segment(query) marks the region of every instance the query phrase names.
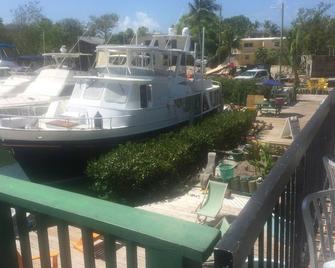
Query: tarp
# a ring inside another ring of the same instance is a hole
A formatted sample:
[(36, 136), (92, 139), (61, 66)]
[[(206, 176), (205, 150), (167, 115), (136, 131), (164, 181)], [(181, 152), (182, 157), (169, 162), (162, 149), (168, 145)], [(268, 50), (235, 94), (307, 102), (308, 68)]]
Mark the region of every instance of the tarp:
[(268, 86), (283, 86), (283, 83), (279, 82), (281, 81), (270, 79), (266, 80), (265, 79), (262, 83), (263, 85)]
[(19, 60), (24, 61), (43, 61), (44, 58), (42, 56), (36, 55), (22, 55), (24, 56), (20, 56), (16, 59), (18, 60), (21, 61)]
[(4, 43), (0, 43), (0, 48), (15, 48), (15, 45)]

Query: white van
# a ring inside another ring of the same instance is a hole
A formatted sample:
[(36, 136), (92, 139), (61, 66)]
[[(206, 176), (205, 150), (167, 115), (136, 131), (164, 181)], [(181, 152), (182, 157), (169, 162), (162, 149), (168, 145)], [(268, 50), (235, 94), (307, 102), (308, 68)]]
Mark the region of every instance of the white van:
[(261, 81), (266, 80), (270, 78), (270, 74), (269, 74), (268, 70), (264, 69), (250, 69), (235, 77), (234, 79), (255, 79)]

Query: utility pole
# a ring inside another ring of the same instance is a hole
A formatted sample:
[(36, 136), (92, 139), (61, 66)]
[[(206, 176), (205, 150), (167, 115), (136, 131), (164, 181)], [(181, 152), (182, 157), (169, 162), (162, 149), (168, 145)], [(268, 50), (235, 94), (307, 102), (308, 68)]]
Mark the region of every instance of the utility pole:
[(283, 45), (283, 36), (284, 20), (284, 2), (282, 2), (281, 7), (281, 30), (280, 43), (280, 47), (279, 64), (279, 81), (281, 80), (282, 68), (282, 61)]
[[(220, 8), (219, 21), (220, 19), (219, 24), (219, 39), (218, 37), (219, 41), (219, 50), (221, 47), (221, 40), (222, 24), (222, 4), (221, 2)], [(218, 64), (221, 64), (221, 55), (219, 51), (218, 60)]]

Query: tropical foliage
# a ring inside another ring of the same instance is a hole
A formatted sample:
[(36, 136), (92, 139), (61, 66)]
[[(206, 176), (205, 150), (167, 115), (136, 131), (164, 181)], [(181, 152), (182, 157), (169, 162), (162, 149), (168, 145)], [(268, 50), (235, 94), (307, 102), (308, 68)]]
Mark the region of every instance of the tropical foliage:
[(128, 200), (135, 195), (146, 193), (158, 188), (162, 191), (167, 185), (171, 185), (179, 180), (182, 176), (195, 169), (199, 162), (204, 160), (209, 150), (218, 149), (233, 149), (247, 134), (252, 125), (255, 114), (252, 112), (228, 112), (214, 115), (203, 120), (194, 125), (185, 127), (178, 131), (174, 132), (170, 132), (140, 143), (128, 143), (120, 146), (114, 150), (96, 160), (89, 162), (87, 169), (88, 176), (92, 178), (94, 183), (93, 189), (99, 194), (107, 198), (112, 198), (128, 197)]
[(221, 83), (223, 90), (223, 99), (225, 104), (234, 104), (242, 106), (246, 106), (247, 95), (262, 95), (266, 98), (270, 97), (271, 93), (271, 89), (267, 87), (257, 84), (257, 80), (239, 80), (231, 79), (223, 77), (212, 77), (212, 79), (217, 81)]
[[(120, 20), (116, 13), (110, 12), (98, 17), (90, 16), (87, 22), (83, 23), (73, 18), (67, 18), (54, 22), (45, 16), (39, 2), (32, 0), (20, 5), (12, 11), (12, 21), (6, 25), (0, 17), (0, 42), (8, 42), (16, 44), (21, 54), (36, 54), (44, 52), (58, 51), (61, 45), (72, 47), (80, 35), (84, 33), (100, 37), (106, 41), (118, 44), (127, 44), (133, 39), (136, 30), (139, 35), (145, 35), (150, 30), (144, 27), (137, 29), (128, 29), (119, 33), (115, 30)], [(240, 39), (246, 37), (267, 37), (280, 35), (280, 27), (269, 19), (262, 22), (250, 20), (247, 16), (240, 15), (222, 19), (221, 14), (222, 8), (217, 0), (190, 0), (187, 13), (181, 16), (176, 26), (178, 32), (180, 33), (183, 27), (187, 26), (199, 48), (201, 48), (202, 28), (206, 28), (205, 47), (205, 52), (208, 57), (210, 64), (215, 65), (224, 61), (231, 55), (231, 50), (239, 47)], [(301, 8), (294, 21), (284, 32), (286, 38), (285, 45), (287, 49), (282, 56), (282, 62), (291, 65), (296, 77), (296, 84), (298, 84), (298, 73), (301, 66), (300, 60), (302, 55), (328, 55), (335, 46), (335, 17), (328, 12), (332, 4), (320, 2), (315, 8)], [(278, 52), (262, 49), (257, 52), (259, 63), (273, 64), (278, 62), (279, 56)], [(198, 49), (198, 54), (202, 50)]]

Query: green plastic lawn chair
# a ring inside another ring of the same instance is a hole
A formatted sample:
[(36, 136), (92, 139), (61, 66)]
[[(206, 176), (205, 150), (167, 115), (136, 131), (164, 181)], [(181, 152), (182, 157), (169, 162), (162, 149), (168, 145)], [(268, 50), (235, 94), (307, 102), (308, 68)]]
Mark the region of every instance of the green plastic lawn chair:
[(196, 212), (197, 214), (197, 220), (200, 221), (201, 216), (205, 218), (201, 221), (206, 221), (207, 217), (214, 219), (216, 218), (219, 213), (221, 209), (225, 194), (228, 184), (226, 183), (215, 181), (210, 180), (208, 183), (207, 188), (207, 193), (204, 198), (204, 199), (200, 205)]

